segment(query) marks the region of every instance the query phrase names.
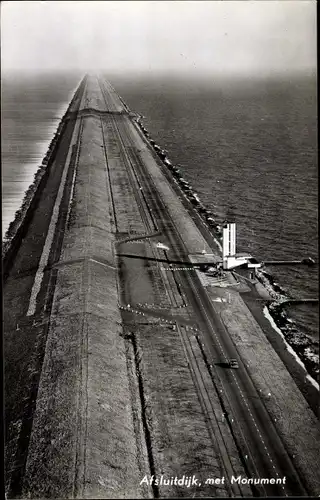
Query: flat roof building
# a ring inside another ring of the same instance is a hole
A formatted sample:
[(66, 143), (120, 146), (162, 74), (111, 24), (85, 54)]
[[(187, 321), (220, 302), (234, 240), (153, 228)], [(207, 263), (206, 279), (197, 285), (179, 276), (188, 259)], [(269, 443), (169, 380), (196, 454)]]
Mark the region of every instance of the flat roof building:
[(251, 268), (256, 268), (261, 267), (261, 263), (258, 262), (251, 254), (247, 253), (236, 253), (236, 224), (227, 222), (223, 227), (223, 269), (227, 270), (235, 268), (241, 266), (246, 265)]

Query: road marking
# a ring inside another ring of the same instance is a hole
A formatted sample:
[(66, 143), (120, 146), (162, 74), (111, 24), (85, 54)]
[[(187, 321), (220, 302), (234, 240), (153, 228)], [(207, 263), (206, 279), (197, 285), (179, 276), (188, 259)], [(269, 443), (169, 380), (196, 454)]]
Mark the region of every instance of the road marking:
[[(193, 282), (191, 280), (191, 284), (195, 294), (197, 295), (205, 315), (211, 328), (210, 329), (214, 336), (218, 344), (223, 355), (225, 356), (225, 354), (221, 344), (215, 332), (210, 319), (209, 319), (204, 305), (203, 304), (201, 299), (198, 294), (197, 288)], [(239, 385), (234, 373), (232, 373), (232, 375), (239, 389), (241, 396), (241, 397), (247, 408), (253, 423), (258, 432), (260, 438), (263, 443), (265, 448), (266, 448), (266, 446), (262, 438), (255, 420), (247, 401), (242, 392)], [(276, 468), (275, 467), (269, 453), (267, 453), (270, 461), (274, 468)], [(179, 271), (183, 269), (180, 268), (175, 268), (177, 269), (170, 269), (170, 271), (174, 271), (175, 270)], [(222, 247), (219, 244), (220, 248)]]
[[(247, 408), (250, 415), (251, 419), (255, 426), (258, 431), (260, 439), (264, 446), (266, 450), (268, 450), (259, 430), (253, 415), (250, 409), (247, 401), (245, 397), (244, 396), (234, 372), (232, 372), (232, 375), (235, 382), (238, 387), (239, 391), (240, 394)], [(210, 319), (208, 316), (204, 306), (202, 308), (205, 315), (208, 321), (211, 326), (211, 330), (219, 345), (222, 353), (225, 358), (227, 356), (226, 355), (217, 336), (217, 335), (212, 327), (212, 324)], [(267, 451), (267, 455), (270, 463), (272, 466), (276, 471), (276, 475), (279, 477), (279, 475), (274, 464), (274, 462), (269, 452)], [(192, 287), (197, 296), (200, 301), (201, 305), (203, 305), (200, 297), (196, 288), (192, 281)], [(285, 495), (288, 496), (286, 492), (284, 487), (282, 486), (283, 490), (285, 491)]]

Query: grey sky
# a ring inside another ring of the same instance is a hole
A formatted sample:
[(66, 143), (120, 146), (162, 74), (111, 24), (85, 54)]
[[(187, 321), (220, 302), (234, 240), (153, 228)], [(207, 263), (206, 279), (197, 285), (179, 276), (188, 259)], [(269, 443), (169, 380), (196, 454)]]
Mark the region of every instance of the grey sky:
[(312, 70), (316, 65), (316, 2), (307, 0), (203, 1), (163, 1), (3, 1), (1, 9), (1, 56), (3, 69), (22, 69), (34, 70), (69, 69), (117, 71), (168, 71), (176, 73), (213, 74), (221, 73), (262, 74), (273, 72)]

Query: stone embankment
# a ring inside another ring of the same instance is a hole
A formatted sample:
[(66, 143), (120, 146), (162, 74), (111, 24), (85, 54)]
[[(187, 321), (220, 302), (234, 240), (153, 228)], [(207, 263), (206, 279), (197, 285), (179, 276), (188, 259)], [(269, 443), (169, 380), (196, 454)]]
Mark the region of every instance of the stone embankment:
[[(310, 338), (298, 329), (294, 322), (281, 306), (281, 302), (288, 299), (285, 291), (275, 281), (271, 274), (263, 270), (256, 271), (256, 277), (263, 287), (273, 300), (268, 302), (267, 307), (270, 314), (276, 325), (282, 332), (286, 341), (300, 359), (304, 364), (309, 374), (319, 383), (319, 356), (312, 351), (312, 342)], [(139, 114), (135, 119), (136, 124), (153, 149), (156, 154), (171, 174), (174, 180), (180, 188), (184, 196), (192, 205), (205, 225), (212, 234), (218, 247), (221, 251), (222, 237), (222, 228), (223, 222), (217, 221), (214, 215), (201, 201), (189, 182), (184, 179), (181, 167), (174, 165), (168, 157), (168, 151), (160, 147), (151, 137), (147, 129), (143, 123), (142, 118)]]

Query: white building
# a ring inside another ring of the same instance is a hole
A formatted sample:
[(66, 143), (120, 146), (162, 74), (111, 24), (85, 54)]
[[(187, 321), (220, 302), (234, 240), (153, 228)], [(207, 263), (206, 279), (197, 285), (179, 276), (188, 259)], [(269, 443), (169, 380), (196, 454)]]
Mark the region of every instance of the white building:
[(223, 228), (223, 269), (228, 270), (244, 265), (247, 265), (248, 268), (256, 268), (261, 267), (261, 264), (248, 253), (236, 253), (236, 223), (226, 223)]

